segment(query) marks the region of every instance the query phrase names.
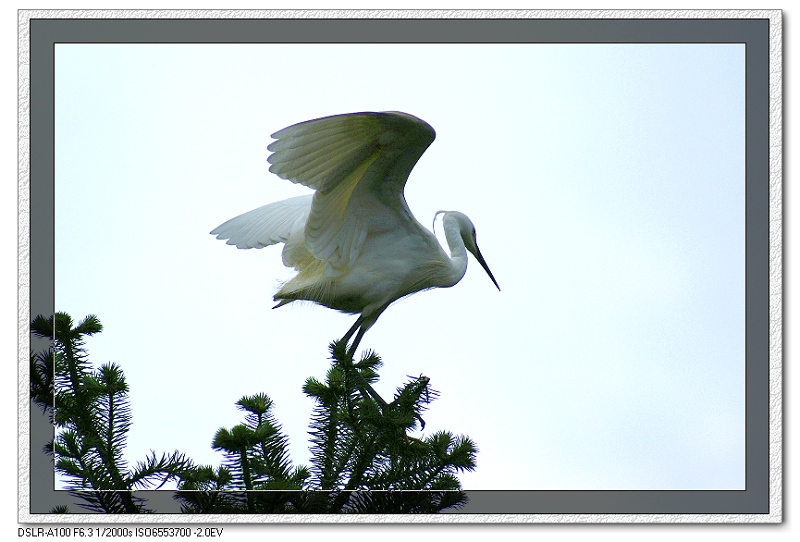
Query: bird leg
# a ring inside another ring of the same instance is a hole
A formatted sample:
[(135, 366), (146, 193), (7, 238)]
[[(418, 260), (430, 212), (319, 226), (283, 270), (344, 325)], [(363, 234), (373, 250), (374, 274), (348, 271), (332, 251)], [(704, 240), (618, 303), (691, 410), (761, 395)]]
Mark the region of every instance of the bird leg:
[(358, 346), (366, 331), (366, 329), (362, 326), (359, 330), (349, 350), (350, 356), (352, 360), (355, 355), (355, 353)]
[[(385, 413), (390, 404), (385, 401), (374, 389), (358, 371), (354, 365), (353, 360), (358, 346), (368, 328), (374, 323), (375, 318), (365, 324), (365, 318), (360, 316), (339, 342), (344, 347), (343, 365), (347, 371), (355, 376), (356, 380), (356, 386), (364, 399), (371, 398), (380, 405), (381, 411)], [(414, 416), (420, 422), (421, 430), (425, 428), (425, 420), (419, 415)], [(355, 333), (355, 338), (349, 347), (348, 342)], [(406, 439), (419, 441), (420, 440), (406, 435)], [(420, 376), (424, 380), (424, 384), (427, 384), (428, 378)]]
[[(346, 358), (348, 355), (351, 362), (355, 353), (355, 348), (348, 348), (347, 346), (352, 335), (360, 328), (363, 321), (363, 316), (360, 316), (353, 325), (342, 338), (340, 342), (344, 343)], [(360, 332), (355, 342), (356, 347), (358, 343), (362, 335), (364, 334)]]
[[(344, 343), (345, 350), (344, 361), (345, 365), (349, 368), (353, 368), (353, 360), (357, 348), (367, 329), (362, 325), (364, 322), (364, 317), (360, 316), (353, 325), (343, 337), (340, 342)], [(364, 398), (370, 397), (376, 401), (384, 409), (389, 405), (356, 370), (354, 372), (358, 380), (359, 390)], [(357, 329), (358, 331), (352, 345), (348, 348), (347, 344)]]
[(342, 339), (346, 344), (355, 332), (355, 337), (351, 345), (346, 350), (350, 355), (351, 359), (354, 358), (357, 348), (367, 330), (370, 329), (381, 314), (387, 308), (388, 304), (380, 305), (373, 304), (365, 308), (355, 322)]
[(360, 390), (363, 396), (366, 392), (370, 396), (380, 405), (382, 410), (386, 408), (389, 404), (371, 387), (372, 386), (368, 383), (362, 377), (360, 377), (362, 388), (360, 386)]
[[(357, 348), (361, 341), (369, 326), (364, 326), (364, 320), (363, 316), (358, 318), (354, 324), (342, 338), (341, 341), (345, 346), (345, 352), (351, 361), (354, 359)], [(350, 339), (356, 331), (358, 330), (352, 344), (348, 346), (348, 343)]]
[(356, 385), (361, 393), (362, 397), (366, 399), (370, 397), (380, 405), (383, 411), (388, 405), (388, 404), (374, 389), (358, 371), (353, 365), (351, 357), (345, 357), (346, 368), (355, 375), (357, 381)]

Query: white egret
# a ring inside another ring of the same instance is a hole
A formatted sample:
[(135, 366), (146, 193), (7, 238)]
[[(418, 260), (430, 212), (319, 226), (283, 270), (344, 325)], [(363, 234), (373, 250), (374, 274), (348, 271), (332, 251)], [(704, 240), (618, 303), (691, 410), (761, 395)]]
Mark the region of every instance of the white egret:
[[(365, 112), (326, 117), (295, 124), (272, 134), (277, 141), (268, 146), (270, 170), (281, 178), (313, 188), (315, 193), (269, 204), (240, 215), (215, 228), (211, 234), (240, 249), (261, 248), (283, 242), (282, 258), (285, 265), (298, 272), (275, 293), (276, 308), (298, 300), (308, 300), (345, 313), (361, 314), (342, 340), (351, 358), (364, 334), (391, 303), (416, 292), (436, 287), (451, 287), (460, 281), (467, 269), (467, 251), (473, 254), (499, 290), (497, 283), (478, 249), (474, 224), (461, 212), (441, 212), (450, 255), (445, 252), (434, 235), (417, 221), (407, 206), (403, 191), (411, 170), (436, 136), (433, 127), (409, 114), (397, 112)], [(346, 346), (355, 333), (355, 337), (348, 350)]]

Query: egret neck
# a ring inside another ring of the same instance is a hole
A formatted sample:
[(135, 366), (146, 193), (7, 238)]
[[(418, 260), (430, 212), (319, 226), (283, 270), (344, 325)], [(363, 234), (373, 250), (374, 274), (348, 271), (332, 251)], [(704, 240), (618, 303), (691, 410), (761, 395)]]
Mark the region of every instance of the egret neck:
[(462, 230), (466, 226), (460, 218), (461, 213), (455, 212), (444, 212), (443, 221), (443, 228), (450, 252), (450, 275), (448, 279), (445, 279), (443, 286), (449, 287), (455, 285), (464, 277), (467, 267), (468, 258), (465, 243), (463, 236), (466, 232)]

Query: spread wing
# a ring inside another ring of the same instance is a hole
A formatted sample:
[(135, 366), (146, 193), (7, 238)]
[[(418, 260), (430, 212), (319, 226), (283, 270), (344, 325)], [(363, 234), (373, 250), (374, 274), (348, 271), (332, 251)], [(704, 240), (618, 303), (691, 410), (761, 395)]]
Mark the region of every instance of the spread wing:
[(277, 140), (267, 148), (274, 153), (267, 159), (271, 164), (270, 171), (283, 178), (316, 190), (305, 227), (305, 246), (317, 259), (327, 262), (325, 273), (331, 277), (340, 275), (357, 256), (374, 223), (370, 217), (380, 213), (384, 227), (391, 216), (409, 215), (403, 196), (403, 189), (411, 170), (435, 137), (435, 131), (424, 121), (404, 113), (391, 112), (387, 113), (357, 113), (321, 118), (290, 126), (271, 135)]
[(222, 224), (209, 233), (222, 240), (227, 239), (227, 244), (234, 245), (240, 249), (261, 248), (281, 242), (286, 242), (292, 232), (302, 227), (311, 209), (313, 195), (309, 194), (265, 205), (231, 219)]

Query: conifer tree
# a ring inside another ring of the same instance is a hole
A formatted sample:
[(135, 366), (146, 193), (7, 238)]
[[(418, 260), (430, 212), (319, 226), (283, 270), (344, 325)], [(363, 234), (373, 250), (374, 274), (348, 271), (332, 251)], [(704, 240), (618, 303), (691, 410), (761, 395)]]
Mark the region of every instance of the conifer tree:
[(329, 513), (353, 512), (366, 513), (434, 513), (446, 508), (462, 506), (467, 499), (455, 474), (474, 469), (477, 450), (473, 442), (465, 437), (454, 437), (450, 432), (438, 432), (422, 439), (407, 436), (407, 432), (416, 429), (418, 423), (425, 428), (421, 415), (437, 394), (431, 390), (428, 377), (413, 378), (396, 392), (393, 401), (386, 403), (374, 394), (371, 385), (377, 381), (381, 360), (374, 352), (366, 352), (358, 363), (352, 363), (341, 341), (331, 344), (332, 365), (323, 383), (313, 378), (307, 380), (303, 391), (316, 402), (311, 425), (313, 488), (336, 493), (330, 503)]
[[(288, 453), (288, 439), (272, 414), (273, 401), (265, 394), (243, 397), (235, 404), (246, 413), (244, 422), (230, 429), (219, 428), (212, 442), (212, 448), (225, 454), (225, 463), (215, 471), (212, 467), (203, 467), (192, 476), (183, 478), (177, 498), (182, 502), (182, 510), (187, 513), (289, 513), (298, 511), (303, 496), (292, 491), (306, 489), (305, 483), (310, 474), (307, 468), (302, 466), (293, 468)], [(226, 492), (221, 497), (218, 493), (221, 489)]]
[(132, 419), (127, 386), (122, 369), (112, 362), (94, 370), (84, 349), (84, 337), (102, 332), (102, 325), (95, 315), (89, 315), (75, 327), (69, 314), (59, 312), (49, 319), (39, 316), (31, 323), (32, 333), (44, 338), (52, 338), (53, 346), (49, 351), (32, 356), (31, 391), (33, 400), (51, 414), (57, 435), (46, 447), (55, 455), (55, 470), (65, 477), (67, 488), (84, 501), (83, 507), (94, 512), (117, 513), (138, 513), (147, 511), (142, 502), (130, 492), (137, 489), (148, 489), (162, 485), (171, 478), (178, 478), (192, 467), (191, 461), (178, 452), (157, 458), (155, 452), (129, 469), (123, 455)]
[[(82, 338), (103, 331), (99, 320), (92, 314), (75, 326), (68, 314), (58, 313), (49, 319), (39, 316), (32, 323), (33, 334), (54, 340), (51, 349), (31, 356), (31, 399), (50, 415), (58, 433), (46, 450), (55, 456), (55, 469), (65, 477), (68, 488), (84, 501), (83, 507), (100, 513), (147, 513), (145, 500), (134, 497), (133, 490), (160, 487), (170, 478), (179, 481), (175, 495), (184, 513), (433, 513), (462, 505), (467, 501), (456, 474), (475, 469), (476, 448), (470, 439), (441, 431), (418, 440), (407, 433), (424, 425), (422, 414), (437, 394), (430, 389), (428, 377), (419, 376), (398, 389), (391, 403), (384, 402), (371, 386), (377, 382), (381, 359), (370, 351), (354, 364), (340, 341), (331, 344), (331, 365), (323, 382), (309, 377), (302, 389), (315, 403), (311, 426), (311, 467), (293, 466), (288, 453), (288, 439), (272, 412), (274, 402), (265, 394), (242, 397), (236, 404), (244, 413), (244, 421), (229, 429), (219, 428), (210, 444), (225, 457), (220, 467), (198, 466), (178, 451), (158, 459), (154, 453), (130, 469), (123, 456), (132, 417), (123, 371), (112, 362), (94, 370), (88, 359)], [(66, 514), (66, 508), (52, 511)]]

